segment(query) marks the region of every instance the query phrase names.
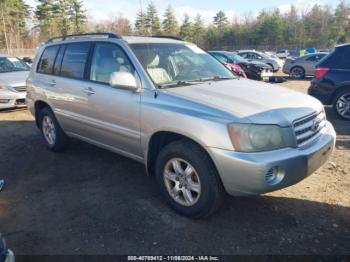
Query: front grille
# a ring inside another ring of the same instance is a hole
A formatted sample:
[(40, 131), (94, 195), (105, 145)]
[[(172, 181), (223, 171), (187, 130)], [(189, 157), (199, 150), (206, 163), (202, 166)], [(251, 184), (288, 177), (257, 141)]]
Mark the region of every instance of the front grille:
[(12, 87), (18, 92), (26, 92), (26, 86), (16, 86), (18, 87)]
[(294, 131), (296, 138), (297, 144), (299, 147), (303, 146), (317, 138), (320, 134), (321, 130), (325, 127), (326, 123), (326, 116), (323, 110), (321, 113), (317, 114), (313, 114), (303, 118), (294, 121), (293, 125)]

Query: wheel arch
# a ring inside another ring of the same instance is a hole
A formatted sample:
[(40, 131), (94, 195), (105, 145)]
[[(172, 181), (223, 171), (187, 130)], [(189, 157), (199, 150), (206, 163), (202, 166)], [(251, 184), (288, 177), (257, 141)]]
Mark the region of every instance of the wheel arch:
[(208, 155), (217, 170), (215, 163), (206, 149), (202, 142), (201, 142), (187, 134), (182, 134), (172, 131), (165, 131), (163, 130), (153, 133), (148, 142), (146, 155), (146, 165), (147, 173), (151, 175), (154, 173), (154, 168), (155, 162), (160, 151), (167, 145), (172, 142), (180, 140), (186, 140), (191, 142), (202, 148), (204, 152)]
[(39, 118), (39, 114), (42, 109), (46, 107), (50, 108), (52, 110), (51, 106), (48, 103), (41, 100), (36, 100), (34, 104), (35, 120), (37, 127), (40, 127)]
[(343, 91), (348, 89), (349, 91), (350, 89), (350, 83), (347, 83), (347, 84), (339, 86), (333, 93), (329, 101), (329, 104), (333, 104), (334, 103), (336, 98), (339, 93)]

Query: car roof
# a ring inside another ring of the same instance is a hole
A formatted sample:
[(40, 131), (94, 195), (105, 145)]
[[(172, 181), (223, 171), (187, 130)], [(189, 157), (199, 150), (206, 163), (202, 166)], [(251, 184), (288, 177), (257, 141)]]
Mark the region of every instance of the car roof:
[(128, 44), (132, 44), (151, 43), (160, 43), (179, 44), (183, 44), (187, 42), (185, 42), (179, 39), (175, 39), (171, 37), (167, 38), (168, 37), (152, 37), (134, 36), (122, 36), (122, 39), (126, 41)]
[(169, 37), (164, 36), (156, 37), (134, 36), (119, 36), (106, 38), (96, 37), (96, 36), (92, 34), (91, 36), (85, 35), (78, 35), (68, 36), (66, 37), (71, 37), (73, 38), (64, 39), (65, 36), (55, 38), (47, 40), (47, 41), (41, 44), (45, 46), (48, 45), (55, 45), (60, 44), (80, 42), (91, 41), (91, 42), (104, 40), (107, 41), (123, 40), (129, 44), (140, 44), (157, 43), (180, 44), (191, 44), (180, 39), (173, 37), (169, 36)]

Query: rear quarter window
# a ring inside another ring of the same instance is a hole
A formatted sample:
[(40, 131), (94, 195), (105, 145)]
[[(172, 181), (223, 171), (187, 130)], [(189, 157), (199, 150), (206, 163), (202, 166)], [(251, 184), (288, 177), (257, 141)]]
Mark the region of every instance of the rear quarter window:
[(44, 51), (40, 59), (37, 70), (38, 73), (50, 74), (52, 73), (55, 60), (57, 53), (59, 49), (59, 46), (50, 46), (52, 47), (47, 47)]

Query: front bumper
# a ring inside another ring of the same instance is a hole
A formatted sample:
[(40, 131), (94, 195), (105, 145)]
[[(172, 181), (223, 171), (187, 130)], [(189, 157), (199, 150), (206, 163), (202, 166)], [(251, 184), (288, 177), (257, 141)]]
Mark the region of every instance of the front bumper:
[[(250, 153), (245, 153), (225, 150), (214, 148), (208, 148), (209, 153), (215, 163), (224, 186), (228, 194), (233, 195), (252, 195), (261, 194), (273, 191), (293, 185), (310, 175), (325, 163), (328, 159), (335, 146), (336, 134), (331, 124), (328, 122), (319, 138), (306, 147), (302, 148), (288, 148), (266, 152)], [(277, 183), (272, 185), (267, 182), (267, 174), (273, 167), (277, 167), (283, 171), (283, 178)]]
[(8, 249), (7, 254), (7, 258), (6, 256), (5, 262), (15, 262), (15, 256), (13, 252), (12, 251)]
[(25, 104), (26, 98), (26, 92), (17, 92), (5, 91), (1, 91), (0, 94), (0, 109), (8, 109), (13, 108), (22, 107), (26, 106), (26, 102)]

